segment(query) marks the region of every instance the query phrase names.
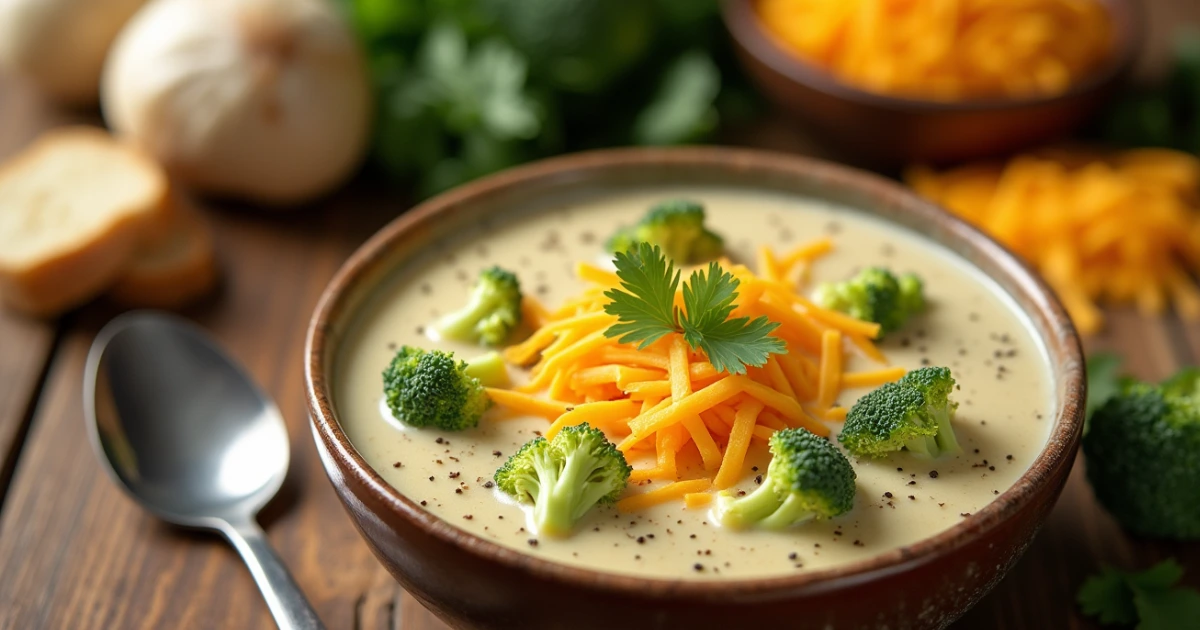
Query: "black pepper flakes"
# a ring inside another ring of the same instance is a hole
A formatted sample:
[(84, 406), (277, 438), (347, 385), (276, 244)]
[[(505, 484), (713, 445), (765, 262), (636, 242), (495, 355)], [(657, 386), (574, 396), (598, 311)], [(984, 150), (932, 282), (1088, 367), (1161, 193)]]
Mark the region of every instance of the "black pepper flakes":
[(693, 569), (698, 572), (702, 572), (704, 570), (704, 566), (700, 563), (696, 563), (693, 565)]
[(400, 462), (398, 461), (393, 463), (393, 468), (398, 468), (396, 469), (402, 468), (403, 464)]
[(787, 555), (788, 559), (793, 561), (797, 559), (799, 557), (798, 556), (797, 552), (792, 552)]
[(535, 538), (529, 538), (527, 542), (529, 546), (533, 547), (537, 547), (539, 543), (538, 544), (538, 540)]
[(462, 473), (455, 471), (457, 472), (453, 472), (449, 473), (448, 477), (451, 479), (456, 479), (460, 477)]
[(644, 544), (646, 539), (642, 536), (638, 536), (635, 541), (639, 544)]
[(494, 487), (494, 482), (489, 480), (489, 481), (484, 482), (483, 487), (489, 489)]
[(756, 476), (754, 481), (756, 485), (761, 485), (763, 477), (761, 474)]
[(442, 437), (437, 437), (435, 441), (438, 445), (445, 444), (446, 440)]
[(469, 514), (467, 514), (462, 517), (466, 520), (473, 520), (473, 515)]
[(462, 488), (456, 488), (455, 491), (455, 493), (461, 495), (463, 492)]
[(937, 470), (933, 470), (929, 472), (929, 477), (934, 479), (938, 478), (939, 474)]
[(915, 496), (913, 495), (908, 495), (908, 498), (911, 500), (916, 500)]
[(422, 500), (418, 503), (422, 506), (426, 506), (427, 505), (427, 501), (426, 500)]
[(435, 477), (433, 476), (431, 476), (428, 478), (431, 482), (435, 480)]
[(883, 493), (883, 496), (889, 499), (893, 498), (893, 494), (889, 491)]
[(499, 450), (495, 450), (491, 452), (494, 457), (498, 457), (502, 456), (502, 452)]

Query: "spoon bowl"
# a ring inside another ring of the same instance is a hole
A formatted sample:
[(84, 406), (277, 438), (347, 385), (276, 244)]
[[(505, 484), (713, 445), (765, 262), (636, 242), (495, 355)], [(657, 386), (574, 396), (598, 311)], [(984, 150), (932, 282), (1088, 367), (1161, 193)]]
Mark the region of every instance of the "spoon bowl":
[(268, 395), (198, 327), (180, 318), (152, 312), (134, 312), (114, 319), (98, 333), (85, 364), (84, 405), (90, 438), (97, 455), (114, 481), (134, 500), (165, 521), (182, 526), (216, 531), (225, 536), (244, 558), (280, 628), (321, 628), (320, 621), (267, 541), (254, 517), (281, 487), (289, 464), (288, 438), (283, 417)]

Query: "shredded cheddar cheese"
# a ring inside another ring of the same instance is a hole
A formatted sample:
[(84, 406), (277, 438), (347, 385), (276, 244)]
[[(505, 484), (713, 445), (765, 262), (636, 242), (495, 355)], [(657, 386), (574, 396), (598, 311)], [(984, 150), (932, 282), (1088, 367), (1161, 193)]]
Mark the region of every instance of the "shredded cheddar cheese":
[(810, 264), (834, 249), (830, 239), (821, 239), (781, 253), (760, 247), (758, 273), (726, 260), (721, 264), (740, 281), (734, 317), (766, 317), (781, 324), (772, 334), (786, 342), (787, 354), (771, 355), (765, 364), (740, 375), (718, 372), (701, 350), (693, 350), (679, 333), (670, 333), (642, 349), (603, 335), (617, 318), (604, 312), (605, 292), (621, 282), (611, 271), (583, 262), (575, 267), (578, 277), (591, 286), (553, 312), (531, 300), (524, 306), (541, 326), (526, 340), (503, 351), (508, 362), (530, 367), (530, 381), (511, 390), (488, 389), (494, 403), (515, 413), (546, 418), (551, 423), (544, 433), (550, 439), (565, 427), (588, 423), (604, 431), (636, 465), (629, 480), (635, 485), (656, 481), (668, 484), (627, 496), (617, 506), (626, 512), (669, 501), (684, 499), (688, 507), (699, 508), (711, 500), (708, 489), (725, 490), (747, 476), (746, 458), (753, 442), (767, 440), (775, 431), (798, 426), (823, 436), (830, 435), (829, 423), (845, 420), (845, 408), (833, 406), (842, 388), (872, 386), (901, 377), (904, 369), (882, 367), (871, 371), (843, 374), (846, 352), (855, 352), (886, 365), (885, 356), (869, 341), (879, 334), (879, 327), (818, 306), (800, 294)]
[(1057, 149), (1013, 158), (1006, 164), (969, 165), (938, 173), (922, 167), (910, 169), (908, 180), (915, 190), (977, 225), (1034, 264), (1062, 300), (1079, 330), (1087, 335), (1100, 331), (1104, 318), (1097, 303), (1134, 304), (1143, 314), (1158, 315), (1170, 302), (1185, 321), (1200, 321), (1200, 293), (1190, 275), (1200, 268), (1200, 159), (1167, 149), (1144, 149), (1105, 154), (1077, 149)]
[(826, 69), (845, 82), (874, 92), (943, 101), (1060, 94), (1104, 63), (1113, 50), (1113, 24), (1105, 6), (1097, 0), (758, 0), (756, 7), (760, 21), (771, 38), (792, 55)]

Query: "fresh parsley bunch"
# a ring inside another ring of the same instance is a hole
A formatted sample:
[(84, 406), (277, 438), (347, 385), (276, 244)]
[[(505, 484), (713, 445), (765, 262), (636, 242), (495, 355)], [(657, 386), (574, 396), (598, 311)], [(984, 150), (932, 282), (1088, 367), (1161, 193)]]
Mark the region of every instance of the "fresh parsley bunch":
[(660, 145), (697, 141), (714, 131), (719, 120), (742, 116), (755, 108), (755, 100), (739, 74), (719, 17), (718, 0), (340, 0), (366, 51), (378, 102), (374, 135), (375, 163), (390, 175), (414, 182), (423, 196), (527, 160), (559, 152), (625, 144)]
[(761, 316), (753, 320), (747, 317), (729, 319), (736, 302), (739, 281), (713, 261), (706, 269), (695, 269), (683, 287), (683, 310), (673, 304), (682, 276), (657, 246), (641, 243), (629, 251), (616, 254), (614, 261), (623, 289), (611, 289), (604, 294), (612, 301), (605, 305), (604, 311), (618, 317), (618, 322), (606, 330), (605, 335), (622, 343), (638, 343), (641, 350), (669, 333), (680, 333), (691, 348), (703, 350), (716, 370), (744, 375), (747, 365), (762, 366), (771, 354), (784, 354), (787, 348), (782, 340), (769, 335), (780, 325)]

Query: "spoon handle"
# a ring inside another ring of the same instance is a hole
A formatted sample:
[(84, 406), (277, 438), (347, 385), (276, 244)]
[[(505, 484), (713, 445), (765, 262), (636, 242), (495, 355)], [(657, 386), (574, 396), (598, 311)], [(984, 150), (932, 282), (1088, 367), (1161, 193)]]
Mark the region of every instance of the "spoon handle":
[(262, 528), (252, 518), (246, 522), (225, 523), (221, 531), (240, 554), (261, 591), (279, 629), (284, 630), (324, 630), (324, 626), (280, 558), (271, 547)]

